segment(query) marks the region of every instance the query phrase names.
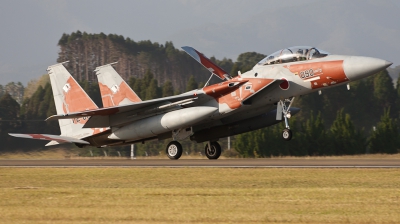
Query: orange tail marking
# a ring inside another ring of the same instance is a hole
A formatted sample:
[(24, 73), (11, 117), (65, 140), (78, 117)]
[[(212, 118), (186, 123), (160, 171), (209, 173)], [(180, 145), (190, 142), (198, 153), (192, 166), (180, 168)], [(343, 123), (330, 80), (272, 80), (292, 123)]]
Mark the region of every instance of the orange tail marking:
[(93, 103), (93, 102), (81, 88), (72, 77), (70, 77), (65, 85), (63, 89), (65, 93), (64, 94), (65, 98), (64, 99), (65, 101), (63, 105), (64, 112), (67, 113), (82, 111), (99, 108)]
[(114, 92), (104, 84), (100, 83), (99, 84), (100, 89), (103, 100), (103, 106), (106, 107), (117, 106), (125, 99), (127, 99), (132, 102), (141, 102), (141, 100), (131, 89), (125, 82), (123, 82), (117, 87), (116, 92)]

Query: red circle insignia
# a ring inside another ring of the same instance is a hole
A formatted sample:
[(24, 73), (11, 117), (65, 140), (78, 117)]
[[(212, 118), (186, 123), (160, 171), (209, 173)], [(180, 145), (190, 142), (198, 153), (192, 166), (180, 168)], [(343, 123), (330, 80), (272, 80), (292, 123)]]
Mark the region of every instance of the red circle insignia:
[(284, 78), (281, 79), (285, 81), (283, 82), (279, 85), (282, 90), (286, 90), (289, 89), (289, 82)]

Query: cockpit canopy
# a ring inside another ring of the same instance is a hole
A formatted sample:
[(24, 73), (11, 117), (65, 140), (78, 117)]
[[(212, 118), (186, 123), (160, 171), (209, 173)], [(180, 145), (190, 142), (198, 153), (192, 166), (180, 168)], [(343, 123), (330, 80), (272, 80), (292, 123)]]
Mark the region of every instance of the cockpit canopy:
[(322, 50), (320, 50), (314, 47), (306, 46), (294, 46), (296, 47), (292, 47), (280, 50), (274, 53), (269, 55), (259, 62), (258, 61), (258, 65), (262, 65), (277, 64), (287, 63), (297, 61), (304, 61), (327, 56), (329, 53)]

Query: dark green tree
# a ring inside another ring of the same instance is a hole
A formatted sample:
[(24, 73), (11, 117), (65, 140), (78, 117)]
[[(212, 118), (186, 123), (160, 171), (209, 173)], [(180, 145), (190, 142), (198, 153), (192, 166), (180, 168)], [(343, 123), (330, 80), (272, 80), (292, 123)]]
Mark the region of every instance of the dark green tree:
[(172, 82), (168, 80), (164, 83), (162, 90), (162, 97), (165, 97), (174, 95), (174, 91), (173, 89)]
[[(0, 99), (0, 116), (2, 120), (17, 120), (19, 116), (20, 106), (8, 93), (5, 93)], [(9, 124), (8, 125), (12, 126), (15, 124), (12, 122), (4, 122)]]
[(136, 78), (132, 76), (131, 76), (128, 81), (129, 82), (127, 82), (129, 86), (133, 89), (136, 81)]
[(334, 149), (334, 154), (339, 155), (351, 155), (356, 154), (365, 153), (366, 145), (366, 140), (363, 135), (362, 131), (356, 129), (353, 124), (349, 114), (344, 114), (344, 110), (342, 109), (337, 112), (337, 116), (331, 127), (330, 132)]
[(152, 72), (148, 69), (145, 74), (141, 82), (136, 81), (135, 86), (136, 88), (137, 86), (139, 90), (140, 88), (140, 92), (136, 92), (138, 91), (134, 89), (134, 90), (139, 96), (140, 97), (145, 100), (149, 100), (152, 99), (157, 98), (158, 94), (158, 84), (157, 80), (154, 79), (154, 76)]
[[(280, 150), (279, 145), (280, 144), (285, 142), (280, 141), (279, 136), (281, 136), (277, 132), (277, 127), (274, 127), (280, 125), (276, 125), (260, 129), (249, 133), (254, 136), (251, 138), (257, 141), (257, 142), (255, 150), (256, 150), (254, 154), (258, 156), (259, 157), (267, 157), (276, 156), (280, 154)], [(278, 134), (278, 136), (275, 135)]]
[(307, 150), (307, 154), (311, 156), (332, 155), (331, 148), (331, 143), (327, 131), (324, 126), (324, 123), (322, 119), (321, 113), (319, 112), (316, 119), (312, 113), (311, 117), (305, 123), (301, 137), (301, 145), (303, 150)]
[(159, 96), (159, 89), (157, 80), (153, 79), (150, 82), (150, 83), (146, 90), (146, 95), (145, 100), (149, 100), (158, 98)]
[(133, 89), (138, 96), (142, 99), (144, 99), (145, 95), (146, 87), (144, 84), (144, 81), (141, 79), (136, 79), (135, 83), (134, 81)]
[(41, 118), (39, 119), (44, 119), (47, 118), (43, 115), (45, 114), (39, 114), (43, 111), (39, 111), (39, 106), (42, 102), (44, 98), (45, 92), (45, 91), (41, 85), (39, 85), (37, 89), (30, 99), (25, 100), (22, 106), (22, 111), (24, 111), (24, 119), (28, 119), (28, 120)]
[(19, 117), (20, 105), (6, 92), (0, 99), (0, 142), (2, 143), (2, 147), (0, 147), (0, 151), (8, 151), (20, 147), (21, 140), (20, 142), (15, 138), (8, 135), (8, 133), (14, 133), (20, 130), (22, 124)]
[(374, 96), (377, 101), (379, 107), (382, 108), (386, 108), (391, 107), (392, 109), (396, 109), (394, 104), (396, 100), (396, 96), (397, 94), (392, 81), (391, 77), (389, 75), (387, 70), (383, 70), (374, 76)]
[(189, 80), (186, 86), (186, 91), (189, 91), (194, 90), (198, 88), (198, 85), (196, 81), (195, 80), (194, 76), (190, 76)]
[[(38, 106), (38, 117), (42, 118), (44, 119), (48, 117), (48, 113), (51, 101), (52, 102), (54, 102), (54, 100), (50, 83), (47, 83), (45, 87), (44, 88), (44, 94), (42, 100)], [(54, 113), (50, 115), (54, 115), (56, 113)]]
[(387, 153), (391, 154), (398, 153), (400, 146), (400, 138), (399, 129), (397, 124), (397, 120), (392, 119), (390, 116), (390, 107), (389, 109), (385, 109), (383, 114), (381, 117), (380, 121), (377, 125), (376, 130), (373, 131), (370, 137), (369, 142), (371, 153)]
[(176, 49), (175, 48), (172, 42), (171, 41), (167, 41), (165, 44), (165, 51), (169, 59), (170, 58), (171, 58), (177, 55), (179, 51)]
[(245, 158), (254, 157), (254, 139), (254, 133), (252, 132), (249, 132), (241, 134), (237, 136), (236, 137), (233, 146), (238, 153), (243, 157)]
[(261, 60), (266, 57), (266, 55), (257, 53), (255, 52), (247, 52), (239, 55), (236, 62), (233, 65), (231, 70), (231, 74), (235, 77), (238, 73), (238, 71), (242, 71), (240, 72), (243, 73), (247, 71), (252, 69), (252, 67), (258, 63)]

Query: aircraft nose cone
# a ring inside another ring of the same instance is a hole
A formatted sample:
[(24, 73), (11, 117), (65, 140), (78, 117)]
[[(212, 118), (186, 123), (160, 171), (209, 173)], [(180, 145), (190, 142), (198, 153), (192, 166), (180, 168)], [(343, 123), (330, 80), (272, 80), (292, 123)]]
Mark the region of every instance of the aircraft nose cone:
[(350, 81), (358, 80), (377, 73), (380, 71), (385, 69), (391, 65), (392, 65), (392, 62), (376, 58), (366, 57), (350, 56), (349, 58), (345, 59), (343, 65), (345, 74)]

